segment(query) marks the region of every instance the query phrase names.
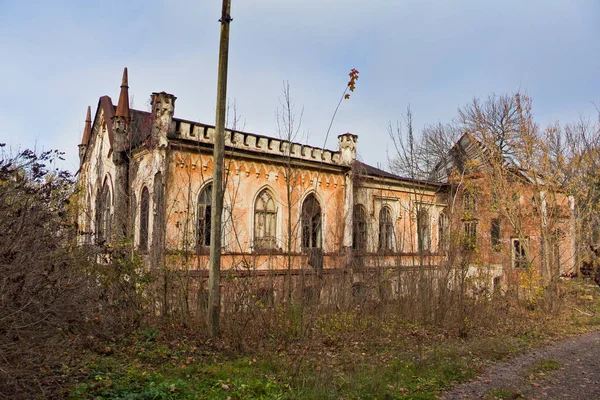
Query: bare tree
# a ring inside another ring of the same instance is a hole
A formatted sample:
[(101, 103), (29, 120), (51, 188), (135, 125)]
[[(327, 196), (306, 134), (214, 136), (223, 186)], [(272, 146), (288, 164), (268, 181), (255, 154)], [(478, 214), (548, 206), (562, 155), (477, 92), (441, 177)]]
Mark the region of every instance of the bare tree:
[(295, 237), (294, 233), (297, 229), (292, 222), (292, 209), (297, 205), (293, 198), (293, 192), (298, 176), (293, 164), (291, 156), (292, 152), (292, 143), (300, 139), (298, 138), (300, 132), (303, 114), (303, 110), (301, 110), (299, 117), (296, 117), (293, 100), (291, 96), (289, 82), (283, 82), (282, 92), (283, 98), (280, 98), (280, 109), (277, 110), (277, 129), (279, 137), (287, 142), (285, 160), (286, 203), (285, 207), (287, 214), (286, 246), (287, 254), (287, 301), (291, 304), (292, 296), (292, 251)]
[[(564, 210), (568, 208), (567, 197), (562, 194), (564, 177), (560, 170), (562, 145), (559, 126), (552, 125), (542, 130), (534, 121), (532, 111), (532, 99), (525, 93), (517, 92), (510, 95), (497, 96), (493, 95), (482, 101), (476, 99), (458, 111), (466, 140), (462, 146), (473, 165), (456, 164), (478, 180), (478, 187), (474, 192), (487, 191), (497, 210), (510, 225), (516, 239), (511, 241), (509, 251), (513, 259), (515, 250), (519, 253), (517, 258), (525, 258), (528, 266), (523, 273), (529, 274), (529, 297), (537, 293), (536, 287), (548, 285), (549, 304), (553, 304), (556, 297), (557, 282), (561, 269), (561, 259), (552, 251), (557, 248), (564, 222)], [(541, 244), (538, 260), (533, 260), (524, 244), (529, 242), (529, 235), (539, 235)], [(535, 262), (539, 262), (540, 269), (529, 268)]]
[(562, 151), (555, 157), (556, 162), (569, 193), (573, 196), (576, 221), (573, 228), (576, 232), (575, 239), (578, 250), (574, 264), (578, 267), (583, 262), (589, 265), (588, 259), (595, 260), (597, 265), (596, 255), (600, 240), (600, 182), (598, 171), (600, 167), (600, 111), (599, 109), (597, 121), (592, 121), (582, 118), (578, 121), (565, 126)]

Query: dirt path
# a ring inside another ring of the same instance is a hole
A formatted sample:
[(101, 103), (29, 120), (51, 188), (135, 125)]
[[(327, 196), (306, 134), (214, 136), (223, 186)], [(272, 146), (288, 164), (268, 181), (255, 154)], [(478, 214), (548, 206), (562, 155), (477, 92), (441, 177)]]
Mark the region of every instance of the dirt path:
[(600, 399), (600, 331), (595, 331), (584, 335), (568, 338), (525, 355), (520, 356), (506, 362), (497, 364), (492, 367), (476, 380), (462, 385), (443, 395), (442, 399), (491, 399), (495, 398), (510, 399)]

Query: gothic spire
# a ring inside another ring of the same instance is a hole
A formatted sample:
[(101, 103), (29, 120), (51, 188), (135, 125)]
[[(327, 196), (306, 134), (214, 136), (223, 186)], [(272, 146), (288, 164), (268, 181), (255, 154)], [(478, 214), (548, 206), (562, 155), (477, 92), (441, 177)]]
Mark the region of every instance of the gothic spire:
[(82, 140), (82, 145), (86, 146), (88, 145), (91, 134), (91, 109), (88, 105), (87, 112)]
[(119, 98), (118, 105), (116, 110), (115, 117), (122, 117), (129, 118), (129, 107), (128, 84), (128, 74), (126, 66), (124, 69), (121, 87), (121, 90)]

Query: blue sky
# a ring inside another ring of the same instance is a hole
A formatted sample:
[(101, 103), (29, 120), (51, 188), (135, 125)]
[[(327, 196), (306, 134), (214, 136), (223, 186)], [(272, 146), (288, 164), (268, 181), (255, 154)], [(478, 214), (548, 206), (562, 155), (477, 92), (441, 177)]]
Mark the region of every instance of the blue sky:
[[(476, 97), (526, 90), (534, 99), (534, 113), (539, 124), (597, 117), (595, 105), (600, 106), (600, 2), (593, 0), (546, 1), (339, 0), (232, 0), (232, 15), (228, 98), (234, 99), (245, 131), (277, 136), (276, 114), (283, 81), (289, 81), (297, 113), (304, 109), (301, 131), (305, 142), (322, 147), (331, 116), (347, 82), (351, 67), (361, 71), (355, 94), (340, 107), (326, 147), (336, 148), (336, 135), (348, 131), (359, 135), (358, 154), (367, 163), (386, 167), (389, 142), (386, 126), (400, 119), (410, 103), (416, 129), (438, 122), (448, 122), (456, 116), (456, 109)], [(151, 91), (166, 91), (177, 96), (175, 116), (214, 124), (219, 23), (221, 0), (41, 1), (0, 0), (0, 140), (14, 149), (36, 146), (39, 150), (54, 148), (67, 152), (64, 167), (75, 171), (78, 166), (77, 146), (81, 138), (87, 105), (95, 109), (99, 96), (108, 95), (117, 101), (123, 67), (129, 67), (130, 98), (135, 108), (146, 109)]]

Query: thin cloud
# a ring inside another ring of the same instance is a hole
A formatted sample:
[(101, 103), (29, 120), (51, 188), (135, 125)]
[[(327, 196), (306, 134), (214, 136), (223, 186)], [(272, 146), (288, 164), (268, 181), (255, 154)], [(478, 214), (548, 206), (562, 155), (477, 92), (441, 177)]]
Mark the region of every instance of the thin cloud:
[[(454, 118), (457, 108), (476, 96), (509, 92), (522, 87), (535, 97), (535, 111), (541, 122), (594, 114), (593, 102), (600, 103), (600, 81), (595, 77), (600, 67), (600, 44), (599, 3), (588, 1), (530, 1), (480, 2), (399, 1), (316, 0), (241, 2), (233, 1), (228, 96), (234, 98), (247, 130), (272, 135), (276, 133), (275, 113), (283, 81), (289, 81), (298, 110), (304, 108), (303, 131), (310, 133), (310, 143), (321, 146), (334, 109), (346, 83), (349, 70), (356, 67), (361, 75), (352, 98), (343, 102), (326, 146), (336, 148), (335, 135), (348, 131), (359, 134), (359, 152), (365, 161), (374, 165), (387, 162), (381, 154), (389, 140), (386, 131), (388, 121), (400, 120), (410, 102), (416, 128)], [(35, 143), (46, 148), (58, 147), (67, 152), (66, 166), (74, 170), (78, 164), (77, 148), (87, 105), (95, 107), (100, 95), (118, 96), (122, 67), (130, 67), (130, 89), (136, 108), (145, 109), (150, 92), (163, 90), (177, 95), (176, 116), (212, 123), (214, 118), (220, 1), (117, 1), (96, 3), (69, 1), (34, 4), (13, 1), (0, 3), (0, 51), (9, 55), (0, 66), (2, 98), (0, 102), (0, 141), (29, 147)]]

